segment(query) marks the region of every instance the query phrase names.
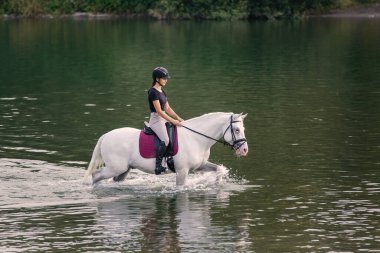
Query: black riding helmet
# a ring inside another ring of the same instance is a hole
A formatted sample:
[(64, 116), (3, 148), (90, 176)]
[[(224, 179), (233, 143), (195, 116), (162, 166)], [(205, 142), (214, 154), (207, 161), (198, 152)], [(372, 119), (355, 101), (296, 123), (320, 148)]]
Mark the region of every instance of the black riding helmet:
[(152, 74), (153, 82), (157, 81), (156, 80), (156, 78), (165, 78), (169, 79), (170, 77), (169, 73), (167, 69), (163, 67), (157, 67), (153, 70)]

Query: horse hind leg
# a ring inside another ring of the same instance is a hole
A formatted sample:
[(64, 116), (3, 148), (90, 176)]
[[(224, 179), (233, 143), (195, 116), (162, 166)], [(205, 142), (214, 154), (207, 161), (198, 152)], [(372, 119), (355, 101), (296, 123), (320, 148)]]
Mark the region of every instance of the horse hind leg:
[(125, 177), (127, 176), (131, 169), (132, 168), (127, 168), (129, 169), (125, 172), (117, 176), (113, 177), (113, 181), (115, 182), (119, 182), (124, 181)]
[(103, 167), (103, 168), (98, 170), (92, 174), (92, 178), (93, 184), (95, 184), (102, 180), (114, 177), (121, 174), (120, 173), (120, 172), (109, 167)]
[(105, 167), (96, 171), (92, 174), (92, 181), (93, 185), (106, 178), (105, 177), (103, 174), (104, 174), (104, 170), (106, 169)]

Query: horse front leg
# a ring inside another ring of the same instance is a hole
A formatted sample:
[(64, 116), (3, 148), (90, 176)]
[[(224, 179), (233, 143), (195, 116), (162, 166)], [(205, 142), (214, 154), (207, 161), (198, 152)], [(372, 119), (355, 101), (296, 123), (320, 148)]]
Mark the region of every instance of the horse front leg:
[(223, 166), (218, 165), (208, 161), (207, 162), (195, 170), (195, 172), (207, 173), (208, 172), (214, 172), (216, 176), (216, 181), (215, 179), (216, 184), (222, 183), (220, 182), (222, 181), (224, 174), (225, 176), (225, 169), (223, 169)]
[(188, 168), (185, 168), (181, 169), (177, 169), (176, 172), (176, 183), (177, 187), (180, 186), (184, 186), (186, 184), (186, 180), (188, 175), (189, 170)]
[(219, 166), (213, 163), (207, 161), (206, 163), (202, 165), (194, 171), (197, 172), (215, 172), (217, 171)]

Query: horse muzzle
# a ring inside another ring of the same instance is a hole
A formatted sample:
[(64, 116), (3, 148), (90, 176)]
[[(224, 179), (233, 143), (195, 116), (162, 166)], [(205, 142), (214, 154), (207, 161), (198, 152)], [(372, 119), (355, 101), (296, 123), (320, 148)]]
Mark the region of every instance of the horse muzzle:
[(235, 149), (235, 153), (238, 157), (242, 157), (247, 156), (248, 152), (248, 145), (246, 142), (244, 143), (237, 148)]

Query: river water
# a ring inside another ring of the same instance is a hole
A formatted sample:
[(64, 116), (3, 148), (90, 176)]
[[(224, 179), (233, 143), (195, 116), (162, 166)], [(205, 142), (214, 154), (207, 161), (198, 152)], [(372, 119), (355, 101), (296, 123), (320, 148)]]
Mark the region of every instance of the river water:
[[(0, 252), (380, 252), (380, 19), (318, 19), (289, 22), (167, 22), (116, 20), (0, 20)], [(96, 141), (105, 132), (124, 126), (141, 128), (148, 115), (146, 92), (150, 85), (151, 70), (156, 66), (166, 66), (173, 75), (166, 88), (171, 105), (185, 119), (216, 111), (249, 113), (244, 123), (250, 151), (246, 158), (236, 158), (230, 150), (217, 144), (212, 148), (211, 161), (224, 166), (224, 177), (221, 184), (215, 184), (215, 175), (190, 175), (188, 185), (183, 189), (176, 188), (174, 175), (156, 176), (134, 171), (122, 183), (104, 182), (95, 187), (82, 183), (82, 178)]]

